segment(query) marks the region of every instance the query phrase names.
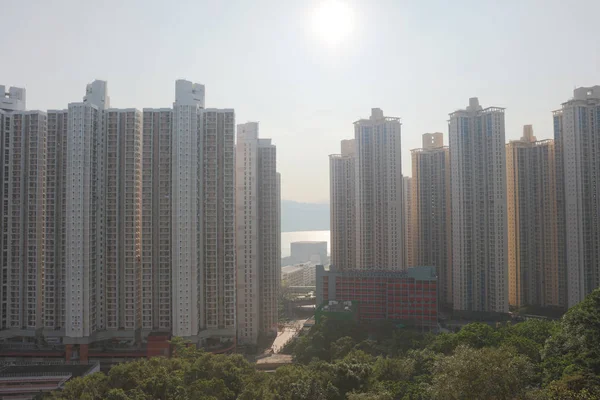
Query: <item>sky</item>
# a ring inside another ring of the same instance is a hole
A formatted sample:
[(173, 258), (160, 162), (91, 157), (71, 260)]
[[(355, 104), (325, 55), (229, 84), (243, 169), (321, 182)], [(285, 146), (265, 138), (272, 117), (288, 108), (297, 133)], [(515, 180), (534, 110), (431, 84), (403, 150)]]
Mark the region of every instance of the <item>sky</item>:
[(353, 137), (353, 121), (369, 117), (371, 108), (380, 107), (387, 116), (402, 117), (403, 175), (411, 175), (410, 149), (420, 147), (422, 133), (439, 131), (447, 134), (448, 114), (467, 105), (469, 97), (478, 97), (482, 106), (506, 107), (506, 140), (520, 138), (523, 124), (533, 124), (537, 139), (552, 138), (552, 112), (571, 97), (574, 87), (600, 84), (600, 0), (411, 1), (395, 0), (333, 0), (343, 4), (346, 35), (333, 42), (327, 33), (339, 22), (339, 16), (316, 19), (324, 0), (196, 0), (164, 1), (0, 0), (2, 39), (0, 43), (0, 84), (27, 88), (27, 109), (60, 109), (84, 97), (86, 84), (96, 79), (107, 80), (112, 107), (170, 107), (173, 101), (175, 79), (186, 79), (206, 85), (206, 107), (235, 108), (237, 123), (260, 121), (260, 137), (271, 138), (277, 146), (279, 170), (282, 176), (282, 199), (323, 203), (329, 202), (328, 154), (339, 153), (339, 141)]

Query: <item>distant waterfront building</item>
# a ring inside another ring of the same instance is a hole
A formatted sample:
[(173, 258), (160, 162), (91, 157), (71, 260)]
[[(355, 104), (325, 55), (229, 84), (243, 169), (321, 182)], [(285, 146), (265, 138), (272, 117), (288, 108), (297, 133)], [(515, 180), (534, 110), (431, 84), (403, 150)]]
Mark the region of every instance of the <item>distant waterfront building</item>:
[(585, 296), (600, 285), (600, 184), (600, 99), (600, 86), (575, 88), (573, 99), (562, 104), (562, 108), (554, 112), (554, 137), (556, 149), (557, 183), (558, 231), (559, 252), (558, 263), (566, 265), (567, 283), (567, 304), (569, 308), (583, 300)]
[(238, 318), (237, 331), (238, 343), (256, 344), (260, 335), (276, 335), (278, 318), (277, 299), (281, 282), (280, 217), (279, 176), (276, 170), (276, 147), (271, 143), (271, 139), (259, 139), (259, 127), (256, 121), (238, 125), (237, 130), (235, 186), (236, 190), (236, 218), (235, 222), (236, 234), (237, 276), (237, 314)]
[[(357, 317), (360, 321), (369, 322), (380, 320), (390, 320), (415, 326), (422, 329), (432, 329), (436, 327), (438, 318), (437, 289), (437, 279), (434, 267), (410, 267), (405, 270), (356, 270), (338, 271), (333, 267), (326, 271), (322, 265), (318, 265), (316, 271), (316, 290), (317, 305), (320, 311), (327, 307), (338, 308), (346, 302), (351, 302), (359, 308)], [(344, 306), (339, 310), (344, 313)]]
[(451, 113), (449, 122), (451, 181), (453, 278), (453, 306), (455, 310), (494, 312), (508, 312), (508, 260), (506, 194), (506, 169), (504, 109), (496, 107), (482, 108), (476, 98), (470, 98), (468, 108)]
[(349, 268), (366, 269), (384, 269), (399, 270), (404, 268), (404, 215), (402, 190), (401, 127), (400, 118), (385, 117), (381, 109), (373, 108), (369, 119), (362, 119), (354, 123), (355, 130), (356, 164), (355, 188), (356, 196), (356, 264)]
[(330, 175), (330, 226), (331, 264), (340, 270), (348, 269), (356, 265), (356, 179), (355, 170), (356, 166), (355, 139), (341, 141), (341, 154), (329, 155)]
[(299, 241), (297, 242), (291, 242), (291, 257), (293, 261), (297, 263), (310, 262), (314, 262), (317, 264), (321, 264), (327, 261), (327, 241)]
[(281, 268), (281, 284), (287, 286), (314, 286), (316, 283), (316, 265), (310, 261), (306, 263), (290, 266), (285, 266)]
[(521, 140), (510, 141), (506, 146), (507, 168), (508, 255), (509, 273), (509, 304), (518, 307), (527, 305), (542, 306), (565, 306), (565, 271), (558, 261), (556, 186), (554, 156), (554, 140), (536, 141), (531, 125), (525, 125)]
[(423, 135), (423, 148), (411, 150), (412, 162), (412, 227), (414, 246), (413, 265), (430, 265), (436, 268), (438, 279), (438, 291), (440, 304), (451, 305), (453, 301), (452, 284), (453, 280), (452, 269), (452, 221), (450, 191), (450, 160), (448, 147), (443, 146), (443, 133), (429, 133)]

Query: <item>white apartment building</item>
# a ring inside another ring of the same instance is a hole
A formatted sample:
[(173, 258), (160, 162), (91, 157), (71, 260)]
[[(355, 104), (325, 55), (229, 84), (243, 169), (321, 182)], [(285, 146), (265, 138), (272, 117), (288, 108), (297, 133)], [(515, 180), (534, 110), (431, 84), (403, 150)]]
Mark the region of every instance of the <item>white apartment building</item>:
[(201, 195), (202, 203), (201, 237), (200, 270), (202, 274), (201, 279), (203, 283), (201, 301), (202, 311), (200, 339), (213, 336), (234, 338), (236, 334), (235, 323), (236, 302), (235, 297), (235, 278), (236, 272), (235, 249), (235, 157), (234, 152), (235, 130), (235, 115), (233, 109), (205, 109), (201, 115), (201, 134), (203, 149), (201, 155), (202, 165)]
[(171, 191), (172, 197), (171, 205), (172, 231), (171, 253), (172, 283), (172, 334), (201, 341), (212, 336), (233, 338), (235, 334), (235, 269), (234, 174), (234, 142), (235, 120), (234, 111), (230, 109), (204, 109), (204, 86), (179, 79), (176, 83), (176, 99), (173, 108)]
[(413, 215), (412, 211), (413, 207), (412, 188), (412, 183), (413, 179), (410, 177), (404, 176), (402, 181), (403, 185), (403, 204), (404, 220), (405, 222), (403, 226), (404, 242), (404, 264), (406, 267), (418, 265), (424, 265), (422, 264), (415, 264), (414, 254), (415, 246), (414, 248), (413, 227)]
[(106, 144), (105, 221), (105, 292), (106, 330), (126, 330), (132, 332), (141, 328), (142, 304), (141, 225), (142, 221), (141, 208), (142, 184), (142, 113), (135, 109), (107, 109), (104, 113), (104, 132)]
[(236, 286), (237, 298), (237, 332), (238, 342), (244, 344), (256, 344), (260, 335), (276, 335), (278, 318), (277, 307), (277, 297), (280, 285), (280, 238), (279, 183), (276, 168), (276, 147), (271, 143), (271, 139), (260, 139), (258, 122), (251, 122), (237, 125), (236, 162), (235, 186), (236, 192), (236, 228), (237, 282)]
[[(95, 81), (88, 85), (82, 102), (69, 104), (68, 110), (52, 110), (46, 113), (25, 111), (25, 90), (0, 87), (0, 160), (2, 209), (0, 246), (4, 249), (0, 290), (2, 313), (0, 335), (5, 337), (25, 328), (30, 336), (41, 327), (45, 336), (64, 336), (64, 344), (83, 345), (116, 337), (139, 340), (140, 336), (156, 330), (166, 331), (201, 342), (210, 337), (235, 338), (235, 289), (234, 146), (235, 121), (232, 109), (204, 109), (204, 86), (181, 80), (176, 82), (176, 99), (173, 109), (111, 109), (105, 81)], [(268, 185), (258, 186), (259, 193), (274, 193), (272, 204), (261, 214), (279, 229), (279, 176), (273, 172)], [(266, 264), (279, 266), (279, 231), (264, 240)], [(260, 140), (262, 167), (265, 171), (275, 167), (274, 147)], [(270, 292), (260, 304), (275, 304), (276, 290)]]
[(172, 333), (176, 336), (190, 337), (197, 335), (200, 329), (201, 311), (204, 305), (202, 287), (204, 281), (201, 259), (204, 253), (202, 246), (202, 231), (203, 195), (201, 182), (203, 170), (202, 110), (204, 106), (204, 86), (179, 79), (176, 83), (176, 98), (173, 108), (172, 165), (172, 228), (172, 258), (171, 262), (172, 274)]
[(311, 262), (289, 266), (285, 266), (281, 268), (281, 283), (287, 287), (302, 286), (316, 286), (316, 264)]
[(84, 343), (90, 341), (95, 332), (106, 329), (105, 267), (104, 248), (105, 222), (105, 147), (106, 143), (103, 125), (103, 110), (109, 106), (106, 81), (95, 81), (87, 86), (86, 95), (82, 103), (70, 103), (68, 107), (66, 168), (65, 183), (66, 198), (65, 249), (65, 278), (66, 292), (65, 343)]
[(451, 182), (453, 278), (453, 306), (455, 310), (495, 312), (508, 312), (508, 267), (506, 189), (506, 171), (504, 109), (496, 107), (483, 109), (476, 98), (470, 98), (468, 108), (451, 113), (449, 122)]
[(355, 171), (356, 187), (356, 269), (404, 269), (404, 215), (402, 189), (401, 142), (401, 124), (399, 118), (385, 117), (381, 109), (373, 108), (369, 119), (362, 119), (354, 123), (355, 129), (356, 163)]
[(44, 285), (45, 237), (45, 210), (47, 119), (46, 113), (39, 111), (25, 111), (25, 89), (11, 88), (6, 95), (4, 86), (0, 86), (0, 117), (1, 161), (0, 168), (2, 179), (0, 191), (2, 199), (1, 228), (2, 263), (0, 280), (1, 310), (1, 329), (17, 332), (23, 330), (32, 332), (43, 327), (44, 304), (42, 300)]
[(356, 267), (356, 170), (355, 139), (341, 141), (341, 154), (329, 155), (330, 177), (330, 232), (331, 254), (331, 263), (338, 270), (352, 269)]
[(439, 304), (449, 305), (453, 303), (452, 284), (452, 246), (450, 186), (450, 164), (449, 149), (443, 145), (443, 134), (438, 132), (423, 135), (423, 148), (411, 150), (412, 164), (412, 217), (413, 265), (436, 267)]
[(66, 192), (65, 188), (67, 140), (68, 110), (48, 110), (47, 115), (48, 120), (47, 128), (46, 199), (46, 215), (44, 283), (44, 329), (49, 333), (64, 332), (66, 313), (66, 288), (65, 281), (66, 277), (65, 262), (65, 247), (66, 233), (64, 228), (66, 223)]
[(509, 304), (518, 307), (527, 305), (542, 306), (565, 306), (565, 274), (564, 266), (558, 264), (557, 218), (554, 140), (537, 141), (531, 125), (526, 125), (520, 140), (510, 141), (506, 146), (508, 234), (509, 284)]
[(154, 109), (144, 108), (143, 113), (142, 223), (142, 282), (143, 286), (142, 301), (142, 326), (144, 331), (170, 331), (172, 322), (171, 281), (171, 219), (172, 177), (171, 173), (172, 145), (172, 128), (173, 110), (169, 108)]
[(576, 88), (572, 99), (562, 104), (562, 108), (554, 112), (554, 131), (557, 172), (557, 203), (559, 219), (558, 224), (559, 258), (557, 263), (566, 265), (567, 297), (567, 304), (569, 308), (583, 300), (585, 296), (600, 285), (600, 167), (600, 86)]

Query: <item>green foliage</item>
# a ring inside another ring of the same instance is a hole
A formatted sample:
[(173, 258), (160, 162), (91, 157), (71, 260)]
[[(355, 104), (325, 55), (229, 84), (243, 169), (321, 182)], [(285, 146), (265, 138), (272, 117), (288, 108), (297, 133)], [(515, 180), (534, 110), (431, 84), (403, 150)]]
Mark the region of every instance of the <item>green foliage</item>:
[(106, 375), (102, 373), (97, 373), (69, 381), (62, 392), (55, 392), (53, 398), (69, 400), (91, 400), (104, 398), (108, 391), (109, 390), (108, 379)]
[(186, 399), (217, 400), (411, 400), (456, 399), (588, 400), (600, 399), (600, 290), (596, 290), (558, 322), (531, 320), (515, 324), (506, 323), (497, 327), (481, 323), (469, 323), (456, 333), (424, 334), (408, 329), (400, 329), (388, 322), (364, 325), (351, 321), (325, 320), (291, 345), (295, 364), (277, 369), (274, 373), (257, 372), (254, 367), (239, 355), (214, 355), (195, 348), (178, 337), (172, 340), (174, 357), (170, 358), (156, 358), (117, 365), (107, 374), (99, 373), (69, 381), (63, 390), (52, 394), (53, 399), (91, 400), (108, 399), (115, 400)]
[(392, 400), (394, 399), (391, 394), (386, 392), (381, 392), (383, 393), (352, 393), (348, 394), (347, 399), (350, 400)]
[(431, 388), (432, 399), (499, 399), (512, 399), (522, 394), (528, 386), (533, 377), (533, 365), (529, 359), (521, 355), (515, 355), (504, 349), (486, 347), (478, 349), (462, 345), (451, 355), (445, 356), (437, 360), (434, 367), (434, 376)]
[(331, 359), (335, 360), (344, 358), (354, 347), (356, 343), (355, 343), (354, 339), (348, 336), (346, 336), (337, 340), (331, 344)]
[(407, 381), (414, 375), (416, 362), (413, 358), (391, 358), (379, 357), (376, 361), (373, 368), (374, 376), (378, 381)]
[(550, 370), (547, 379), (559, 379), (568, 367), (572, 366), (582, 371), (596, 375), (600, 375), (600, 289), (596, 289), (580, 303), (569, 310), (563, 317), (556, 331), (546, 343), (543, 354), (544, 360)]

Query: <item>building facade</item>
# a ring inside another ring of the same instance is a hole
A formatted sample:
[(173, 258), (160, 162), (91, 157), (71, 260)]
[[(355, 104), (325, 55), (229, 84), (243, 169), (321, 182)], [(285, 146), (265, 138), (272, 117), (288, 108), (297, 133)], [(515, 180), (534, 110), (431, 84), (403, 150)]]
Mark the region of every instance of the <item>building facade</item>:
[(316, 265), (311, 262), (301, 264), (281, 267), (281, 284), (287, 287), (302, 286), (315, 286), (316, 282)]
[(316, 270), (316, 298), (318, 306), (348, 302), (358, 305), (358, 319), (364, 322), (370, 322), (380, 320), (392, 320), (415, 326), (424, 329), (431, 329), (436, 327), (438, 318), (437, 293), (437, 279), (434, 267), (411, 267), (404, 271), (378, 270), (356, 270), (338, 271), (333, 268), (326, 270), (323, 266), (319, 265)]
[(416, 265), (414, 256), (415, 246), (413, 234), (414, 234), (413, 206), (412, 191), (412, 178), (404, 176), (403, 179), (403, 209), (405, 220), (403, 232), (404, 234), (404, 265), (407, 267)]
[(234, 338), (236, 334), (235, 327), (235, 313), (236, 309), (235, 292), (235, 276), (236, 272), (235, 251), (235, 166), (234, 142), (235, 138), (235, 117), (233, 109), (207, 109), (202, 112), (201, 125), (201, 134), (203, 149), (201, 154), (202, 178), (199, 184), (203, 201), (200, 225), (201, 233), (199, 264), (202, 274), (201, 279), (203, 283), (201, 303), (203, 306), (200, 324), (201, 331), (200, 338), (215, 336)]
[(442, 133), (423, 134), (423, 148), (411, 150), (412, 164), (412, 228), (414, 247), (413, 265), (430, 265), (437, 268), (439, 303), (448, 306), (453, 303), (452, 280), (452, 230), (450, 191), (450, 160), (448, 147), (444, 147)]
[(554, 144), (553, 140), (536, 141), (531, 125), (525, 125), (522, 139), (506, 144), (507, 170), (508, 257), (509, 271), (509, 304), (518, 307), (527, 305), (542, 306), (564, 306), (564, 283), (565, 279), (564, 270), (558, 263), (557, 220), (556, 190)]
[[(25, 111), (24, 91), (20, 100), (15, 98), (20, 92), (15, 88), (11, 88), (5, 104), (6, 109), (0, 109), (0, 131), (2, 143), (1, 169), (2, 175), (2, 267), (1, 288), (2, 328), (17, 332), (21, 330), (33, 332), (44, 327), (44, 278), (46, 227), (46, 158), (47, 136), (47, 114), (40, 111)], [(3, 96), (5, 87), (0, 87)]]
[(256, 344), (260, 335), (276, 335), (278, 315), (277, 310), (277, 298), (279, 291), (281, 277), (280, 262), (280, 237), (279, 186), (278, 175), (276, 171), (276, 148), (269, 139), (260, 139), (258, 122), (237, 125), (236, 164), (235, 184), (236, 190), (236, 228), (237, 282), (236, 286), (237, 298), (237, 335), (239, 343)]
[(171, 184), (172, 206), (172, 248), (171, 255), (172, 281), (172, 331), (175, 336), (191, 337), (198, 334), (204, 314), (203, 270), (201, 264), (203, 236), (202, 225), (203, 201), (198, 200), (204, 198), (201, 181), (203, 172), (202, 110), (204, 106), (204, 86), (179, 79), (176, 83), (176, 99), (173, 106), (172, 157), (172, 180)]
[(48, 120), (47, 144), (46, 191), (46, 237), (44, 275), (45, 284), (44, 291), (44, 328), (49, 332), (64, 331), (66, 314), (66, 287), (65, 282), (66, 276), (64, 255), (66, 250), (65, 246), (66, 236), (65, 228), (66, 220), (66, 165), (68, 110), (49, 110), (47, 114)]
[(450, 146), (452, 226), (453, 288), (453, 306), (455, 310), (481, 312), (508, 312), (508, 257), (507, 236), (505, 144), (504, 109), (496, 107), (483, 109), (476, 98), (471, 98), (467, 108), (450, 114), (449, 128)]
[(398, 270), (403, 269), (404, 255), (404, 215), (402, 189), (401, 148), (401, 124), (399, 118), (385, 117), (382, 110), (374, 108), (369, 119), (362, 119), (354, 123), (355, 131), (356, 161), (355, 173), (356, 247), (356, 269), (385, 269)]
[(567, 304), (569, 308), (583, 300), (585, 296), (600, 285), (600, 118), (600, 86), (575, 88), (573, 98), (563, 104), (561, 109), (554, 112), (554, 132), (557, 173), (558, 240), (561, 245), (559, 249), (558, 263), (566, 265), (567, 285)]
[(68, 109), (65, 191), (66, 199), (65, 248), (66, 304), (65, 343), (88, 343), (97, 331), (106, 329), (105, 269), (104, 249), (105, 219), (104, 187), (105, 183), (105, 143), (103, 124), (103, 111), (109, 104), (106, 82), (96, 81), (88, 85), (83, 103), (70, 103)]
[(342, 140), (341, 145), (341, 154), (329, 155), (330, 177), (330, 226), (331, 264), (340, 270), (352, 269), (356, 264), (356, 175), (355, 140)]
[(111, 330), (121, 330), (136, 331), (142, 327), (142, 266), (141, 261), (142, 207), (142, 112), (134, 109), (109, 109), (104, 111), (104, 123), (106, 146), (106, 162), (105, 227), (106, 233), (105, 246), (106, 329)]
[(327, 241), (299, 241), (297, 242), (291, 242), (290, 246), (291, 248), (291, 258), (295, 263), (312, 262), (319, 264), (325, 264), (327, 260)]
[(142, 203), (142, 278), (143, 285), (142, 302), (142, 326), (145, 331), (170, 331), (172, 326), (171, 275), (171, 231), (172, 167), (172, 136), (173, 110), (168, 108), (154, 109), (145, 108), (143, 112)]
[[(204, 109), (204, 86), (181, 80), (176, 82), (176, 98), (173, 109), (111, 109), (106, 81), (95, 81), (88, 85), (82, 102), (68, 104), (68, 110), (25, 111), (25, 90), (0, 86), (0, 195), (2, 201), (0, 246), (3, 250), (0, 280), (1, 318), (0, 337), (34, 337), (40, 333), (66, 346), (67, 360), (78, 354), (86, 357), (94, 343), (116, 339), (139, 343), (157, 331), (168, 332), (205, 345), (208, 338), (233, 340), (235, 336), (235, 295), (234, 144), (235, 118), (232, 109)], [(259, 173), (266, 177), (256, 189), (268, 200), (260, 211), (261, 219), (279, 229), (279, 176), (275, 171), (275, 148), (261, 139)], [(266, 250), (262, 253), (266, 264), (279, 266), (280, 239), (278, 230), (263, 241)], [(259, 304), (272, 307), (276, 300), (276, 289), (272, 289)], [(275, 275), (269, 287), (278, 288), (281, 276)], [(278, 269), (271, 268), (269, 274), (278, 274)]]

